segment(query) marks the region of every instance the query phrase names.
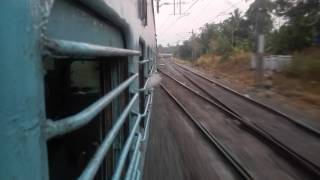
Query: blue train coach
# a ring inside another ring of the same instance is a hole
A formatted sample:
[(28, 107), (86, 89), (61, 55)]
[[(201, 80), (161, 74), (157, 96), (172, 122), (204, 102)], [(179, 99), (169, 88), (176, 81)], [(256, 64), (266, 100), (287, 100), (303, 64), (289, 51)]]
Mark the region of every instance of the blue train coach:
[(151, 74), (155, 71), (156, 51), (156, 41), (153, 2), (148, 0), (3, 0), (0, 7), (0, 20), (1, 24), (0, 33), (0, 84), (0, 180), (48, 180), (79, 179), (83, 180), (94, 179), (141, 179), (143, 174), (143, 162), (146, 146), (152, 100), (152, 88), (147, 87)]

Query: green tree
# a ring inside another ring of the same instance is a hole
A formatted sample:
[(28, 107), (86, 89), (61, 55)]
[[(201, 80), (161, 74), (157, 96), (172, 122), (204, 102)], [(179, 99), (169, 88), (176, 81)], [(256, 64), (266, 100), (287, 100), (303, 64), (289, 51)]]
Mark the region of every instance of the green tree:
[(271, 48), (273, 52), (290, 52), (304, 48), (310, 46), (315, 42), (315, 38), (320, 34), (320, 0), (306, 0), (302, 1), (294, 0), (276, 0), (276, 11), (277, 15), (285, 18), (286, 22), (280, 29), (274, 32), (271, 36), (271, 40), (270, 44), (274, 47)]

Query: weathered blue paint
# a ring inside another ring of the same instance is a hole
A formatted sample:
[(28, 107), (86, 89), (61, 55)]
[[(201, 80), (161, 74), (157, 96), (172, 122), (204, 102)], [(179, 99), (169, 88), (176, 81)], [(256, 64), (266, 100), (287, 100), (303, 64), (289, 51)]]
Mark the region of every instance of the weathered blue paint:
[(90, 122), (93, 118), (103, 110), (110, 102), (127, 88), (138, 76), (138, 74), (134, 74), (124, 82), (122, 83), (113, 90), (82, 111), (72, 116), (59, 120), (55, 121), (47, 120), (46, 124), (45, 133), (46, 131), (46, 136), (48, 139), (55, 136), (64, 134), (70, 132), (83, 126)]
[(1, 85), (0, 92), (0, 141), (1, 145), (0, 150), (0, 179), (11, 179), (20, 180), (25, 179), (40, 180), (44, 180), (48, 179), (48, 173), (46, 147), (46, 143), (45, 138), (42, 134), (41, 129), (45, 119), (44, 106), (43, 79), (43, 73), (41, 63), (41, 46), (40, 42), (42, 9), (43, 7), (39, 0), (27, 0), (13, 1), (7, 0), (1, 2), (0, 11), (0, 19), (1, 23), (0, 36), (0, 47), (1, 51), (0, 56), (0, 81)]
[(56, 39), (62, 39), (72, 41), (84, 42), (104, 46), (109, 46), (121, 48), (125, 48), (124, 39), (122, 34), (121, 29), (115, 26), (107, 19), (94, 12), (90, 9), (80, 4), (79, 1), (61, 0), (55, 0), (55, 1), (51, 9), (50, 14), (48, 21), (47, 34), (48, 37)]
[[(126, 48), (131, 49), (139, 50), (139, 39), (143, 39), (147, 45), (149, 45), (155, 52), (156, 46), (156, 38), (155, 34), (149, 32), (155, 32), (155, 23), (154, 18), (153, 3), (148, 3), (148, 26), (142, 26), (141, 19), (140, 21), (137, 8), (138, 0), (130, 1), (108, 0), (79, 0), (84, 4), (98, 13), (102, 16), (112, 21), (116, 25), (123, 31), (125, 38)], [(140, 59), (137, 57), (130, 57), (129, 66), (129, 72), (134, 73), (138, 72), (139, 65), (137, 63)], [(131, 93), (134, 93), (139, 86), (139, 82), (137, 81), (131, 85), (130, 90)], [(137, 100), (134, 110), (138, 112), (139, 110), (139, 103)]]
[[(137, 13), (137, 1), (99, 0), (81, 0), (77, 1), (57, 0), (23, 0), (19, 1), (3, 1), (0, 10), (0, 18), (5, 27), (0, 30), (1, 53), (0, 58), (0, 81), (2, 85), (0, 89), (0, 97), (2, 101), (0, 107), (0, 179), (39, 179), (48, 180), (48, 171), (46, 143), (47, 137), (51, 137), (69, 132), (85, 124), (104, 107), (107, 101), (106, 97), (96, 104), (74, 116), (54, 122), (45, 121), (43, 83), (43, 73), (41, 57), (43, 53), (42, 42), (44, 42), (50, 53), (56, 57), (68, 57), (87, 58), (101, 56), (129, 56), (138, 54), (140, 38), (149, 46), (154, 49), (156, 48), (155, 34), (149, 32), (155, 32), (152, 4), (148, 3), (148, 26), (142, 25)], [(110, 146), (113, 136), (125, 118), (129, 113), (127, 108), (120, 116), (117, 122), (104, 142), (88, 165), (89, 169), (83, 173), (94, 175), (103, 158), (103, 154)], [(130, 93), (135, 95), (129, 104), (131, 110), (139, 112), (138, 106), (139, 102), (136, 92), (139, 86), (138, 82), (135, 77), (130, 84)], [(129, 73), (134, 74), (138, 71), (138, 57), (131, 56), (129, 60)], [(137, 155), (130, 158), (135, 160), (134, 164), (135, 169), (139, 167), (140, 158), (144, 153), (139, 151)], [(133, 177), (143, 171), (135, 170)], [(150, 111), (146, 111), (139, 117), (144, 117)], [(144, 130), (144, 138), (148, 130)], [(138, 141), (139, 146), (144, 142)], [(134, 122), (134, 117), (129, 120)], [(151, 95), (147, 101), (150, 102)]]

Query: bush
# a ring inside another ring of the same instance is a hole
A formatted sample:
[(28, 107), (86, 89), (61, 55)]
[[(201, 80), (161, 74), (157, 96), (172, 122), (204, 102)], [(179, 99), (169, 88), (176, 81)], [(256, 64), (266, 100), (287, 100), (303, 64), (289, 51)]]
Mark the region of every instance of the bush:
[(294, 53), (292, 62), (291, 62), (285, 70), (286, 74), (289, 76), (296, 78), (301, 78), (313, 81), (320, 81), (320, 49), (318, 48), (311, 48), (307, 49), (302, 52), (298, 52)]

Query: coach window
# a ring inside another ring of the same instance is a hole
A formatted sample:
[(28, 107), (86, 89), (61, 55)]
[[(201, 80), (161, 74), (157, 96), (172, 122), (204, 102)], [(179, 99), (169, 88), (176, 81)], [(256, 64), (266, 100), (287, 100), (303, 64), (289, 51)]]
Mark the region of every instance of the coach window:
[(147, 0), (139, 0), (138, 11), (139, 9), (139, 17), (142, 22), (143, 25), (146, 26), (147, 26)]

